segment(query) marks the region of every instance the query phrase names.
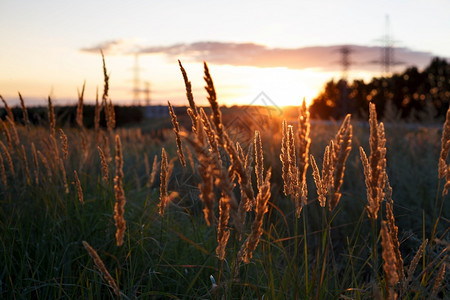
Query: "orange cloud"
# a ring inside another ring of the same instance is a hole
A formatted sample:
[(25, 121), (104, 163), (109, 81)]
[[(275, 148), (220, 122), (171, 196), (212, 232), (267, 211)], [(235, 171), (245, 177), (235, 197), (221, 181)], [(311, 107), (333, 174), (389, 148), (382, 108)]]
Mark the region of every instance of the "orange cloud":
[[(271, 48), (260, 44), (248, 43), (215, 42), (208, 41), (204, 42), (183, 43), (166, 46), (134, 47), (132, 52), (129, 48), (121, 54), (137, 53), (142, 54), (163, 54), (172, 59), (192, 60), (200, 62), (205, 61), (216, 64), (240, 66), (267, 67), (283, 67), (291, 69), (304, 69), (313, 68), (322, 71), (338, 71), (342, 68), (340, 63), (341, 57), (340, 50), (344, 47), (350, 48), (350, 70), (355, 71), (380, 71), (379, 62), (383, 48), (378, 46), (345, 45), (315, 46), (296, 48)], [(428, 52), (415, 51), (407, 48), (396, 48), (392, 48), (393, 63), (409, 66), (414, 65), (422, 68), (429, 63), (433, 55)], [(121, 49), (124, 41), (111, 41), (92, 48), (84, 48), (83, 51), (97, 51), (101, 48), (105, 51)]]

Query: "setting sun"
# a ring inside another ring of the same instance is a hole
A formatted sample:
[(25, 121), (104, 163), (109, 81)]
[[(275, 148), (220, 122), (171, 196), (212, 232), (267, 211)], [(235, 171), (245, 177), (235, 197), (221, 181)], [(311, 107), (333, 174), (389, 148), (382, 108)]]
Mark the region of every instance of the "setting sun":
[(255, 72), (255, 79), (250, 81), (249, 85), (254, 92), (263, 91), (270, 97), (273, 103), (278, 106), (286, 106), (299, 105), (305, 97), (308, 106), (312, 100), (319, 92), (322, 87), (321, 81), (325, 79), (323, 74), (320, 73), (313, 70), (292, 70), (284, 68), (269, 68), (267, 69), (261, 69)]
[[(212, 65), (211, 70), (215, 85), (220, 92), (219, 97), (224, 105), (275, 105), (281, 107), (286, 106), (299, 105), (305, 97), (308, 106), (317, 95), (322, 88), (322, 83), (332, 77), (334, 73), (325, 73), (312, 70), (295, 70), (284, 68), (262, 68), (248, 67), (216, 66)], [(260, 93), (264, 93), (268, 99), (265, 102), (257, 98)], [(334, 75), (339, 76), (339, 74)]]

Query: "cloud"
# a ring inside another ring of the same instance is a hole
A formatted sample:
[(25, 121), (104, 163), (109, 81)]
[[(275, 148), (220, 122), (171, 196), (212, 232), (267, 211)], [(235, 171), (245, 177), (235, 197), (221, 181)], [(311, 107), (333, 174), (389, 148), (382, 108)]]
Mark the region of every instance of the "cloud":
[[(207, 42), (183, 43), (166, 46), (134, 47), (132, 51), (142, 54), (163, 54), (172, 59), (190, 60), (199, 62), (206, 61), (213, 64), (240, 66), (249, 66), (265, 68), (274, 67), (283, 67), (291, 69), (304, 69), (313, 68), (323, 71), (337, 71), (342, 69), (341, 65), (342, 57), (341, 51), (344, 47), (350, 50), (350, 71), (380, 71), (381, 55), (383, 48), (378, 46), (346, 45), (318, 46), (295, 48), (271, 48), (264, 45), (252, 43), (238, 43), (205, 41)], [(416, 51), (406, 48), (392, 48), (393, 62), (399, 65), (425, 67), (433, 57), (432, 53)], [(122, 46), (123, 41), (111, 41), (90, 49), (108, 49), (119, 50)]]
[(135, 39), (121, 39), (115, 40), (106, 41), (95, 46), (82, 48), (79, 50), (82, 52), (98, 54), (102, 50), (105, 55), (127, 55), (139, 52), (139, 47)]

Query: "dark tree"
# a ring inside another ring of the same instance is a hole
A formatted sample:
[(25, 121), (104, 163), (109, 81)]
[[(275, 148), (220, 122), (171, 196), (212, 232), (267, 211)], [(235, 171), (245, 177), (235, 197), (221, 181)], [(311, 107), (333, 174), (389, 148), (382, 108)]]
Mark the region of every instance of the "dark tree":
[(372, 78), (370, 82), (366, 83), (361, 80), (354, 80), (348, 87), (345, 81), (336, 82), (332, 80), (326, 83), (324, 89), (313, 102), (310, 108), (312, 117), (324, 119), (338, 119), (343, 117), (348, 113), (352, 113), (356, 116), (365, 119), (368, 113), (368, 102), (376, 103), (377, 115), (382, 119), (389, 102), (390, 110), (398, 111), (400, 118), (423, 121), (430, 118), (439, 118), (444, 117), (450, 102), (450, 66), (444, 59), (434, 58), (428, 67), (421, 71), (414, 67), (409, 67), (402, 73), (394, 74), (389, 77)]

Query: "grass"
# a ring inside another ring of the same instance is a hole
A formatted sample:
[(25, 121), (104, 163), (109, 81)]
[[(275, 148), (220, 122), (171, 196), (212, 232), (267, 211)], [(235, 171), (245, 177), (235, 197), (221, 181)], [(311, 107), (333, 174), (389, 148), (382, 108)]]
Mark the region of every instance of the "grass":
[[(280, 159), (282, 140), (282, 119), (268, 119), (258, 130), (256, 146), (262, 144), (262, 153), (259, 149), (255, 158), (252, 154), (254, 131), (235, 130), (223, 122), (210, 73), (205, 64), (205, 77), (212, 116), (209, 121), (191, 99), (189, 103), (194, 122), (189, 127), (164, 131), (159, 141), (137, 128), (115, 128), (109, 115), (109, 128), (85, 129), (79, 115), (77, 127), (63, 127), (67, 139), (68, 157), (64, 157), (65, 138), (61, 139), (49, 100), (49, 123), (32, 126), (25, 120), (2, 120), (2, 155), (6, 179), (0, 183), (0, 253), (3, 263), (0, 269), (0, 296), (5, 299), (38, 298), (76, 298), (91, 299), (106, 298), (205, 299), (224, 298), (305, 299), (357, 299), (392, 298), (395, 293), (402, 298), (449, 298), (448, 278), (443, 273), (449, 264), (449, 203), (442, 195), (443, 183), (437, 177), (441, 133), (439, 128), (406, 128), (386, 125), (386, 171), (393, 189), (394, 221), (398, 229), (399, 248), (405, 269), (414, 275), (393, 283), (386, 260), (386, 246), (382, 247), (381, 220), (387, 220), (384, 197), (375, 221), (368, 218), (365, 176), (358, 151), (360, 145), (370, 154), (369, 127), (354, 123), (350, 154), (340, 163), (345, 165), (342, 186), (332, 185), (341, 196), (335, 208), (321, 207), (310, 167), (306, 171), (307, 198), (298, 203), (301, 190), (300, 180), (294, 184), (295, 172), (290, 176), (291, 193), (287, 196), (283, 193), (285, 180)], [(126, 227), (122, 246), (117, 246), (114, 215), (116, 162), (115, 135), (120, 136), (123, 164), (122, 186), (126, 200), (124, 211)], [(322, 170), (323, 150), (336, 135), (340, 124), (313, 123), (308, 134), (291, 135), (296, 138), (309, 136), (312, 144), (304, 143)], [(153, 184), (148, 184), (154, 168), (160, 173), (160, 165), (151, 163), (154, 156), (161, 162), (161, 150), (163, 146), (167, 154), (169, 172), (167, 196), (158, 176)], [(83, 245), (84, 240), (94, 249), (120, 290), (119, 296)], [(212, 190), (212, 213), (219, 222), (208, 227), (203, 211), (209, 185)], [(301, 167), (302, 157), (297, 149), (290, 157), (291, 171)], [(105, 182), (98, 146), (104, 153), (109, 175)], [(192, 152), (192, 160), (185, 151), (186, 167), (182, 166), (178, 159), (180, 148)], [(48, 169), (40, 156), (35, 164), (32, 145), (47, 159)], [(111, 114), (112, 104), (105, 91), (105, 106), (103, 113)], [(162, 215), (160, 211), (160, 191), (168, 202)], [(239, 205), (254, 198), (253, 209), (248, 211)], [(223, 243), (224, 255), (216, 252), (217, 244)], [(14, 173), (8, 164), (6, 151), (11, 155)], [(428, 243), (423, 252), (416, 255), (426, 238)], [(270, 181), (264, 189), (264, 179), (270, 171)], [(409, 269), (413, 260), (419, 261), (415, 270)], [(186, 86), (190, 82), (182, 68)], [(84, 203), (80, 202), (80, 186)], [(293, 123), (293, 132), (300, 129)], [(333, 194), (324, 194), (329, 201)], [(69, 189), (67, 194), (64, 175)]]

